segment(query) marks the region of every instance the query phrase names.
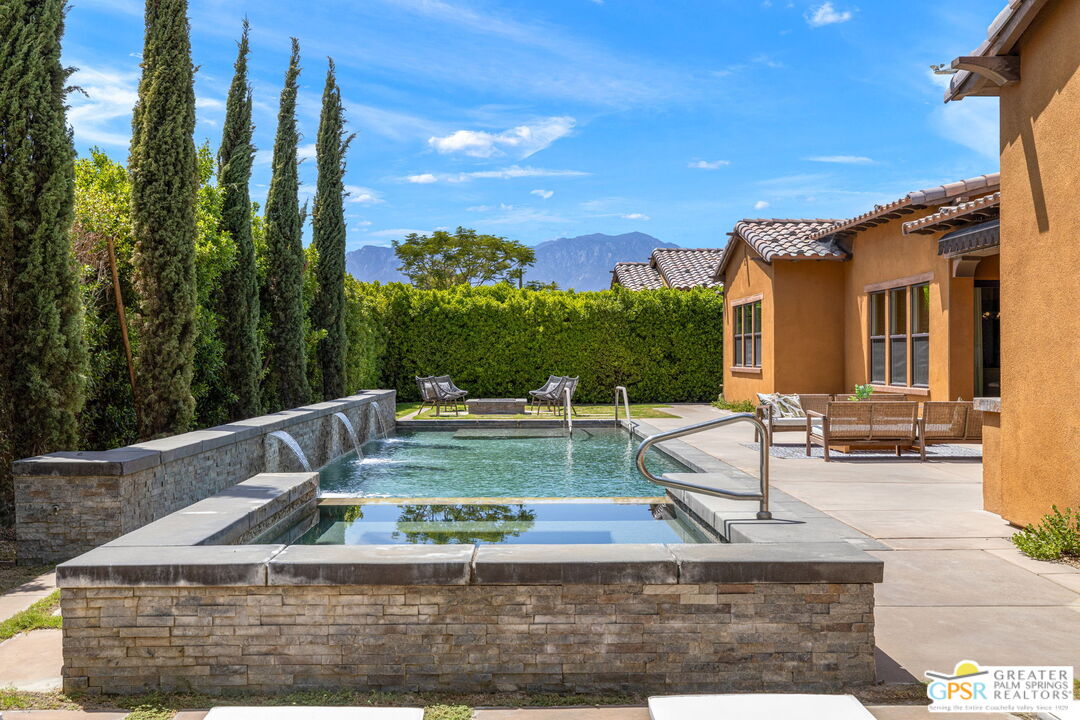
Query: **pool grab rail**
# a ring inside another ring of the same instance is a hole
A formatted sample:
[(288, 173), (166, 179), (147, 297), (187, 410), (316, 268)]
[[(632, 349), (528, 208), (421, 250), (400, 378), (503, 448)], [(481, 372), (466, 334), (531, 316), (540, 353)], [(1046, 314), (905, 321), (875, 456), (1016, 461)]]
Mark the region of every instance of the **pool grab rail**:
[(564, 402), (564, 415), (568, 432), (572, 434), (573, 427), (571, 399), (571, 390), (568, 386), (563, 388)]
[[(772, 520), (772, 514), (769, 510), (769, 494), (768, 431), (764, 424), (751, 413), (739, 413), (733, 415), (717, 418), (648, 436), (638, 446), (635, 457), (635, 463), (639, 472), (653, 483), (664, 487), (733, 500), (758, 501), (760, 506), (756, 516), (759, 520)], [(659, 442), (683, 437), (701, 432), (716, 427), (737, 422), (747, 422), (754, 426), (763, 441), (759, 443), (759, 492), (746, 492), (720, 489), (656, 476), (645, 467), (645, 455), (651, 446)]]
[(631, 418), (630, 409), (626, 387), (621, 385), (614, 388), (614, 422), (617, 427), (619, 423), (619, 406), (620, 392), (622, 397), (628, 427), (633, 425)]

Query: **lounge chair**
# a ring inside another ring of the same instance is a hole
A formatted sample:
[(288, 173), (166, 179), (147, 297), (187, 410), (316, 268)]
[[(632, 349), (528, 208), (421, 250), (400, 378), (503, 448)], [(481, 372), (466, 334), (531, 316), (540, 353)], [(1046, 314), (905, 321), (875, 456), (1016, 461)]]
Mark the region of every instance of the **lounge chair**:
[(571, 400), (571, 410), (576, 416), (577, 412), (573, 405), (573, 397), (575, 393), (579, 378), (566, 376), (551, 376), (558, 377), (558, 381), (550, 391), (533, 396), (538, 404), (541, 403), (546, 404), (552, 413), (557, 413), (557, 408), (565, 402), (565, 389), (569, 388)]
[(917, 444), (917, 422), (918, 402), (909, 402), (864, 400), (860, 401), (833, 401), (828, 403), (825, 413), (810, 411), (806, 413), (806, 454), (810, 457), (813, 443), (823, 446), (825, 462), (830, 461), (830, 446), (867, 447), (894, 446), (897, 456), (901, 455), (903, 449)]
[(555, 391), (562, 380), (563, 376), (550, 375), (544, 385), (537, 389), (529, 391), (530, 399), (530, 406), (536, 406), (538, 411), (541, 403), (545, 401)]
[(929, 401), (923, 403), (922, 416), (919, 420), (919, 438), (920, 458), (925, 461), (927, 446), (934, 444), (951, 443), (982, 444), (982, 413), (974, 409), (972, 401)]
[[(768, 428), (768, 445), (772, 445), (774, 432), (804, 432), (806, 428), (805, 412), (810, 411), (824, 413), (828, 403), (834, 399), (834, 395), (824, 394), (766, 394), (758, 393), (759, 403), (756, 409), (756, 416)], [(755, 441), (759, 440), (755, 429)]]
[(445, 407), (452, 407), (456, 415), (462, 400), (468, 395), (467, 391), (462, 390), (453, 383), (449, 376), (430, 376), (424, 378), (416, 377), (422, 400), (421, 412), (425, 404), (431, 404), (436, 409), (436, 416), (441, 415), (441, 409)]

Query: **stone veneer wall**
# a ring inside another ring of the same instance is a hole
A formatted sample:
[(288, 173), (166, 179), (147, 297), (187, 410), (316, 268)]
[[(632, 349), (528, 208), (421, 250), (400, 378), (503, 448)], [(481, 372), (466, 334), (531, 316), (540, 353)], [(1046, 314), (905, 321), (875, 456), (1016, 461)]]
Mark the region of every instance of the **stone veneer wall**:
[(340, 411), (349, 418), (362, 442), (376, 431), (370, 405), (378, 400), (378, 413), (387, 429), (394, 428), (396, 409), (395, 391), (378, 390), (185, 434), (101, 452), (63, 452), (16, 461), (14, 467), (17, 555), (19, 564), (56, 562), (80, 554), (262, 472), (285, 472), (301, 470), (290, 451), (266, 434), (282, 429), (294, 437), (315, 469), (352, 448), (342, 423), (332, 415)]
[(874, 681), (873, 583), (752, 583), (504, 585), (426, 586), (407, 585), (236, 587), (71, 587), (61, 590), (64, 621), (64, 690), (115, 693), (167, 690), (279, 692), (283, 689), (348, 687), (365, 690), (694, 692), (699, 691), (829, 691)]

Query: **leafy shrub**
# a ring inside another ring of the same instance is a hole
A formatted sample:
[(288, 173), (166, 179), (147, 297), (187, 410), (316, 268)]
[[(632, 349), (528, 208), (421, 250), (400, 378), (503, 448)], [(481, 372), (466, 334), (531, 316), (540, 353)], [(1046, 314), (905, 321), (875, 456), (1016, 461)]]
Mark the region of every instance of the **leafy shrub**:
[(717, 408), (738, 413), (753, 413), (755, 410), (755, 405), (750, 400), (736, 401), (728, 401), (721, 396), (711, 404)]
[(874, 392), (874, 388), (869, 384), (857, 385), (854, 386), (854, 394), (848, 398), (852, 401), (858, 401), (870, 399)]
[(1052, 513), (1044, 516), (1038, 526), (1029, 525), (1023, 530), (1014, 534), (1011, 539), (1020, 551), (1033, 558), (1044, 560), (1054, 560), (1066, 556), (1080, 556), (1080, 512), (1068, 508), (1062, 513), (1055, 504)]
[[(614, 385), (626, 385), (631, 402), (698, 402), (713, 399), (722, 382), (722, 298), (713, 290), (682, 291), (667, 289), (634, 292), (619, 288), (600, 292), (540, 291), (515, 288), (505, 284), (479, 287), (460, 286), (443, 290), (421, 290), (402, 284), (361, 283), (347, 289), (350, 318), (349, 380), (369, 386), (396, 388), (400, 401), (419, 400), (415, 379), (416, 375), (448, 374), (473, 397), (519, 397), (542, 384), (550, 374), (580, 376), (576, 402), (610, 403)], [(352, 310), (356, 302), (364, 303), (364, 310)]]

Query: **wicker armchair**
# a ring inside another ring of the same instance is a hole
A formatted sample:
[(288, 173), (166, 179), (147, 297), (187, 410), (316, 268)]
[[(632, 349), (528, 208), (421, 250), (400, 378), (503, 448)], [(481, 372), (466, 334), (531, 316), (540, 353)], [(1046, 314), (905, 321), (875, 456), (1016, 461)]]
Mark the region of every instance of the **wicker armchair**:
[(923, 402), (922, 416), (919, 420), (919, 446), (921, 459), (925, 461), (927, 445), (949, 443), (982, 444), (982, 413), (974, 409), (972, 401), (941, 402)]
[(830, 461), (830, 445), (841, 445), (855, 447), (877, 447), (883, 445), (893, 445), (899, 457), (904, 448), (914, 446), (917, 441), (917, 424), (918, 402), (909, 402), (864, 400), (860, 401), (833, 401), (828, 403), (825, 413), (809, 411), (806, 418), (806, 455), (811, 455), (813, 443), (823, 446), (825, 462)]
[(544, 385), (537, 389), (529, 391), (530, 399), (530, 406), (535, 406), (538, 411), (541, 404), (546, 401), (550, 404), (549, 397), (558, 387), (563, 379), (563, 376), (550, 375)]
[[(804, 432), (806, 428), (806, 420), (804, 416), (786, 416), (778, 415), (771, 406), (763, 403), (758, 405), (755, 412), (757, 417), (768, 429), (768, 442), (771, 447), (773, 434), (779, 432)], [(833, 399), (834, 395), (824, 394), (789, 394), (798, 397), (800, 405), (804, 413), (810, 411), (824, 413), (828, 403)], [(757, 431), (755, 428), (755, 441), (759, 440)]]

